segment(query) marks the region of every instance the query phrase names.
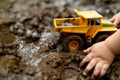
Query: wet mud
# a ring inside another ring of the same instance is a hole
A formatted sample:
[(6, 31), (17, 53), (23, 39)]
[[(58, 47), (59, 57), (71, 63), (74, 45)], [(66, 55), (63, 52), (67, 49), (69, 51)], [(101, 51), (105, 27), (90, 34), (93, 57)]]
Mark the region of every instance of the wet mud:
[[(56, 18), (60, 18), (64, 17), (68, 18), (70, 17), (74, 17), (78, 16), (73, 12), (74, 7), (75, 8), (82, 10), (89, 10), (94, 9), (100, 13), (105, 16), (106, 19), (110, 18), (112, 15), (120, 11), (119, 6), (119, 0), (113, 0), (107, 1), (108, 5), (106, 5), (106, 1), (92, 0), (90, 2), (86, 0), (75, 0), (77, 1), (71, 0), (33, 0), (29, 1), (21, 0), (3, 0), (5, 1), (0, 0), (0, 53), (0, 80), (91, 80), (90, 76), (91, 76), (92, 71), (90, 72), (88, 76), (83, 76), (82, 72), (85, 68), (87, 64), (82, 67), (83, 68), (79, 67), (80, 60), (81, 61), (85, 56), (85, 54), (81, 51), (73, 52), (69, 52), (61, 51), (61, 47), (57, 47), (60, 36), (60, 33), (54, 32), (53, 29), (53, 19)], [(106, 74), (106, 75), (101, 78), (97, 78), (94, 80), (120, 80), (120, 58), (118, 55), (110, 67)]]

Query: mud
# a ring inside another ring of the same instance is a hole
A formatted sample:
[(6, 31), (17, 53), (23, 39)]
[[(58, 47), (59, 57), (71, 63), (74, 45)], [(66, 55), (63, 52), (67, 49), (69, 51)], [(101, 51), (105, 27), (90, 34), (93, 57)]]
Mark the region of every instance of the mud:
[(48, 55), (44, 58), (42, 60), (40, 64), (38, 65), (44, 70), (44, 74), (48, 74), (47, 77), (48, 75), (47, 79), (54, 80), (62, 80), (69, 79), (78, 80), (82, 79), (80, 78), (81, 76), (79, 75), (82, 75), (82, 69), (80, 69), (79, 64), (80, 61), (82, 60), (83, 56), (81, 53), (83, 52), (76, 52), (78, 53), (74, 52), (72, 53), (68, 52), (70, 53), (67, 53), (63, 52), (65, 53), (60, 53), (50, 52), (49, 55)]
[[(83, 58), (85, 55), (82, 51), (72, 52), (67, 52), (61, 51), (61, 47), (57, 47), (58, 45), (58, 41), (60, 37), (60, 33), (55, 33), (53, 30), (53, 19), (55, 18), (64, 17), (68, 18), (70, 17), (74, 17), (78, 16), (73, 12), (74, 7), (80, 10), (89, 10), (93, 9), (97, 11), (108, 19), (109, 18), (114, 14), (120, 11), (119, 6), (120, 1), (118, 0), (111, 0), (107, 2), (107, 0), (106, 1), (94, 0), (89, 1), (87, 0), (75, 0), (77, 1), (71, 0), (33, 0), (29, 1), (21, 0), (0, 0), (0, 53), (0, 80), (91, 80), (90, 76), (92, 72), (93, 71), (90, 72), (88, 76), (83, 76), (82, 73), (86, 65), (85, 66), (81, 68), (79, 67), (79, 63)], [(118, 55), (104, 77), (100, 78), (96, 78), (95, 80), (120, 80), (120, 58)]]
[(63, 23), (62, 23), (58, 26), (75, 26), (71, 23), (65, 22)]

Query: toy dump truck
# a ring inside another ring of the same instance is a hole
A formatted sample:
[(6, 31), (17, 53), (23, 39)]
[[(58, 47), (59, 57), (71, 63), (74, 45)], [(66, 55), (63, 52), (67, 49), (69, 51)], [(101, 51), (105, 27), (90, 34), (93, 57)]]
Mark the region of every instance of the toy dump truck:
[(95, 11), (80, 11), (76, 9), (74, 9), (75, 13), (80, 17), (72, 18), (62, 18), (54, 19), (54, 31), (56, 32), (60, 32), (61, 34), (61, 38), (64, 49), (64, 50), (69, 51), (74, 51), (83, 49), (86, 44), (91, 44), (101, 41), (105, 39), (112, 34), (118, 30), (114, 24), (108, 20), (102, 20), (103, 16), (98, 13)]

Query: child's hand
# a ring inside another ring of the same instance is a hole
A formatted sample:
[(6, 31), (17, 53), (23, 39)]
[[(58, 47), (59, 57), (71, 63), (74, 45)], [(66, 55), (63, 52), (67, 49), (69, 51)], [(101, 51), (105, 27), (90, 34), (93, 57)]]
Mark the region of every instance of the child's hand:
[(84, 50), (85, 53), (90, 53), (81, 61), (80, 66), (82, 66), (87, 62), (89, 62), (86, 68), (83, 73), (83, 75), (87, 75), (88, 72), (94, 68), (93, 74), (92, 74), (91, 78), (94, 79), (96, 79), (94, 78), (98, 76), (101, 77), (105, 74), (112, 62), (115, 57), (115, 55), (110, 51), (108, 47), (105, 43), (104, 41), (97, 43), (93, 45), (94, 46), (87, 48), (89, 49)]
[(120, 23), (120, 12), (118, 13), (111, 18), (110, 21), (112, 21), (117, 27)]

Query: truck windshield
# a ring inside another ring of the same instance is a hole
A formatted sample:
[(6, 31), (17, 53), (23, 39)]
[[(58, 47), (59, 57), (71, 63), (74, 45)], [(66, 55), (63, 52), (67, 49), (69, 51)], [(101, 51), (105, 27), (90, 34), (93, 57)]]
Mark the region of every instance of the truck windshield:
[(88, 25), (100, 25), (100, 19), (89, 19), (88, 21)]
[(95, 25), (100, 25), (100, 19), (95, 19)]
[(88, 25), (94, 25), (94, 19), (89, 19), (88, 21)]

